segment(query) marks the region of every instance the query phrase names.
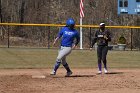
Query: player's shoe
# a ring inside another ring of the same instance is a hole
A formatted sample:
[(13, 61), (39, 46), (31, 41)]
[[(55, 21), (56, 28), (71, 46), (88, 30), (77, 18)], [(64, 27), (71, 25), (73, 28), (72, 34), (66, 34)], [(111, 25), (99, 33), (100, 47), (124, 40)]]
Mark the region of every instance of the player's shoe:
[(49, 74), (52, 75), (56, 75), (56, 73), (57, 72), (53, 71)]
[(104, 73), (107, 74), (108, 72), (108, 70), (104, 68)]
[(97, 75), (98, 74), (102, 74), (102, 71), (98, 71)]
[(71, 71), (69, 72), (67, 72), (65, 76), (66, 77), (70, 77), (68, 76), (72, 75), (73, 72)]

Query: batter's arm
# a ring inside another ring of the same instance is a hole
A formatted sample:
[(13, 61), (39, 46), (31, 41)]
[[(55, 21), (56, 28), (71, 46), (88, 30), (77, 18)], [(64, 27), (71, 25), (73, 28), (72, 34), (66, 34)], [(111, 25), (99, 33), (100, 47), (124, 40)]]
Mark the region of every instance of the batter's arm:
[(63, 27), (59, 32), (53, 43), (53, 47), (55, 45), (59, 38), (61, 38), (63, 34)]
[(59, 37), (58, 37), (54, 40), (53, 45), (54, 47), (57, 41), (58, 41)]

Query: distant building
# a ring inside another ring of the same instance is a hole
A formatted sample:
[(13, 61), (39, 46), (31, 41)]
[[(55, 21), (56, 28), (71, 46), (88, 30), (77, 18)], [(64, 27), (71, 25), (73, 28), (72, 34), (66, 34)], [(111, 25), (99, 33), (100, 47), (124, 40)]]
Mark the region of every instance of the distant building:
[(140, 0), (118, 0), (118, 14), (140, 14)]

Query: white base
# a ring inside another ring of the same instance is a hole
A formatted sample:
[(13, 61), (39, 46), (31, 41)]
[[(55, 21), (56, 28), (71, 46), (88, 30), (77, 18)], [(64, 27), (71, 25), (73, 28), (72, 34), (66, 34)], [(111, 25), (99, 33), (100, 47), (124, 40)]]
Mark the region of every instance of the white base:
[(42, 75), (32, 75), (32, 78), (46, 78), (46, 76)]

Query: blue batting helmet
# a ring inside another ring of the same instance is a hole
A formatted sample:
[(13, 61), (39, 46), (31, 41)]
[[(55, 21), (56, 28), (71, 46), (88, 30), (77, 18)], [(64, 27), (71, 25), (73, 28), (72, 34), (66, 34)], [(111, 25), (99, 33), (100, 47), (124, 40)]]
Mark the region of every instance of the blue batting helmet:
[(69, 18), (66, 22), (67, 27), (68, 26), (73, 25), (75, 25), (75, 22), (73, 18)]

